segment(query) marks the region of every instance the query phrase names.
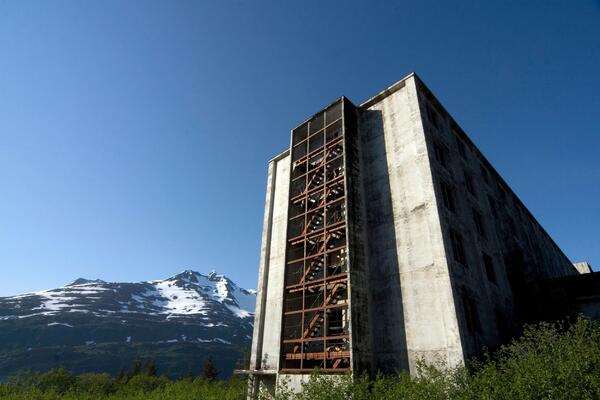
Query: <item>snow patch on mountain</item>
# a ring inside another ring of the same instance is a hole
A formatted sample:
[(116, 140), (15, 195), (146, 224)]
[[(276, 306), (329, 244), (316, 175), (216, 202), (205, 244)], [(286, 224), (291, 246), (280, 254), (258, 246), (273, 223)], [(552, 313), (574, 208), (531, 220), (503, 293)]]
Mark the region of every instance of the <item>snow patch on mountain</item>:
[(178, 286), (175, 282), (166, 280), (168, 281), (159, 281), (154, 284), (160, 296), (161, 300), (154, 300), (154, 304), (161, 306), (165, 310), (161, 313), (174, 314), (206, 314), (203, 310), (206, 304), (201, 296), (195, 288), (186, 289)]
[(98, 316), (142, 314), (156, 316), (164, 315), (167, 319), (197, 316), (204, 316), (213, 322), (206, 322), (214, 326), (228, 326), (221, 321), (215, 321), (216, 316), (221, 313), (229, 314), (235, 318), (250, 319), (255, 311), (256, 291), (241, 288), (228, 278), (213, 271), (206, 275), (190, 270), (186, 270), (167, 279), (132, 283), (110, 283), (98, 279), (92, 280), (80, 278), (60, 288), (52, 289), (9, 297), (0, 298), (0, 320), (29, 318), (36, 316), (57, 316), (63, 313), (89, 313)]
[(53, 323), (48, 323), (47, 326), (63, 326), (71, 328), (74, 326), (67, 323), (51, 322)]

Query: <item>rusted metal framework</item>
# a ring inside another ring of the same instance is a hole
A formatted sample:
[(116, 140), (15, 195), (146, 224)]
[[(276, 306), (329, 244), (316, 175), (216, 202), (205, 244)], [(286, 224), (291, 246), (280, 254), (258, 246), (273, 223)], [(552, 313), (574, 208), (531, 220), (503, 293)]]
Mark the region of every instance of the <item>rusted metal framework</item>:
[(290, 199), (289, 204), (281, 356), (281, 369), (288, 372), (305, 372), (317, 367), (330, 372), (343, 372), (350, 368), (348, 291), (349, 287), (348, 273), (347, 208), (345, 161), (345, 134), (344, 101), (341, 99), (292, 131), (291, 156), (292, 168), (290, 180)]

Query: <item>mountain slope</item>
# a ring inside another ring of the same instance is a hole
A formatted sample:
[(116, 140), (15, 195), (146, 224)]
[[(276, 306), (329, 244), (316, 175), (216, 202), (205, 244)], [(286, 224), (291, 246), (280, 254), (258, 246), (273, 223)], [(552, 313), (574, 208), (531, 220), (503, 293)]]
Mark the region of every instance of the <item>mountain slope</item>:
[(113, 283), (96, 280), (79, 279), (60, 288), (9, 297), (0, 298), (0, 378), (21, 369), (45, 369), (60, 365), (78, 372), (87, 371), (106, 371), (114, 373), (127, 366), (134, 357), (155, 358), (161, 373), (177, 375), (190, 368), (198, 369), (207, 355), (212, 354), (225, 377), (229, 374), (242, 348), (250, 345), (256, 292), (238, 287), (233, 281), (214, 272), (204, 275), (194, 271), (187, 270), (164, 280), (129, 283)]

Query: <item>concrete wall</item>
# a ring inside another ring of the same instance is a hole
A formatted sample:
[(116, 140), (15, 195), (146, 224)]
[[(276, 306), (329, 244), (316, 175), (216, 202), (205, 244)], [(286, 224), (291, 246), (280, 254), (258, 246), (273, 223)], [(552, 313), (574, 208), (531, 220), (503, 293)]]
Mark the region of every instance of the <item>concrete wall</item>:
[(583, 261), (581, 262), (577, 262), (573, 263), (575, 269), (581, 274), (593, 273), (592, 267), (587, 261)]
[(371, 303), (373, 346), (376, 368), (390, 372), (397, 368), (408, 368), (414, 373), (416, 361), (421, 358), (432, 362), (438, 360), (455, 365), (463, 362), (462, 348), (435, 195), (426, 140), (421, 120), (415, 78), (410, 76), (392, 94), (387, 94), (380, 100), (370, 101), (362, 112), (359, 128), (362, 146), (365, 201), (367, 210)]
[[(518, 332), (522, 323), (528, 320), (527, 306), (529, 302), (527, 285), (538, 279), (570, 275), (576, 272), (570, 262), (485, 158), (424, 85), (417, 79), (421, 112), (425, 129), (428, 150), (437, 196), (455, 299), (465, 354), (470, 357), (480, 352), (483, 346), (494, 347), (505, 341)], [(457, 231), (462, 238), (466, 255), (466, 265), (456, 262), (452, 249), (450, 230)], [(469, 330), (466, 319), (466, 298), (472, 299), (476, 307), (476, 331)], [(456, 210), (451, 211), (442, 204), (442, 184), (451, 189)], [(488, 277), (483, 256), (484, 252), (492, 259), (494, 280)], [(435, 146), (440, 146), (446, 154), (445, 165), (435, 156)], [(478, 213), (482, 219), (483, 235), (478, 231), (473, 213)], [(473, 194), (467, 189), (467, 175), (471, 179)], [(460, 142), (465, 150), (461, 155)]]
[[(279, 367), (279, 356), (281, 336), (282, 303), (283, 299), (285, 257), (290, 167), (290, 155), (286, 152), (270, 161), (268, 170), (267, 195), (265, 205), (257, 297), (253, 338), (251, 353), (251, 369), (277, 371)], [(264, 380), (269, 381), (274, 378), (257, 376), (258, 381)]]

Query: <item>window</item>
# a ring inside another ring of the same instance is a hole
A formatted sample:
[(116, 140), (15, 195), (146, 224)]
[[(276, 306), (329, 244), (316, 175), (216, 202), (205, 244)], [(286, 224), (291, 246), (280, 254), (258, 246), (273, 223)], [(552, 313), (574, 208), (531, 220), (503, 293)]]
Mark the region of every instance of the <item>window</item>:
[(486, 275), (489, 281), (495, 284), (497, 282), (494, 269), (492, 258), (488, 255), (484, 253), (482, 253), (483, 260), (486, 273)]
[(485, 239), (486, 235), (483, 223), (483, 219), (481, 215), (477, 210), (474, 209), (472, 210), (474, 223), (478, 234)]
[(508, 202), (508, 196), (506, 188), (501, 184), (498, 184), (498, 191), (500, 194), (502, 200), (506, 203)]
[(496, 203), (492, 197), (488, 195), (488, 202), (492, 213), (495, 218), (498, 218)]
[(517, 230), (515, 222), (512, 216), (508, 216), (507, 221), (507, 225), (508, 233), (512, 234), (513, 235), (517, 235)]
[(433, 108), (431, 105), (428, 104), (425, 106), (428, 120), (430, 121), (435, 128), (439, 129), (441, 124), (439, 115), (438, 114)]
[[(292, 131), (292, 167), (285, 258), (283, 302), (283, 313), (280, 355), (283, 369), (303, 370), (317, 367), (341, 372), (350, 368), (350, 349), (342, 347), (349, 341), (348, 308), (348, 269), (347, 265), (348, 247), (346, 235), (346, 215), (347, 201), (344, 191), (346, 181), (344, 168), (345, 162), (345, 136), (347, 131), (354, 132), (352, 125), (344, 126), (343, 121), (343, 101), (339, 101), (326, 110), (319, 113), (308, 122)], [(335, 351), (332, 351), (332, 340), (324, 336), (335, 337)], [(329, 311), (335, 305), (335, 311)]]
[(460, 155), (463, 159), (466, 159), (466, 149), (465, 145), (461, 139), (456, 135), (456, 131), (455, 133), (455, 140), (457, 145), (458, 151)]
[(435, 143), (434, 146), (434, 150), (435, 158), (438, 162), (442, 166), (447, 169), (448, 165), (447, 164), (447, 152), (448, 152), (447, 148), (443, 145), (439, 143)]
[(478, 319), (476, 303), (473, 299), (466, 295), (463, 295), (462, 298), (466, 324), (468, 333), (472, 335), (476, 333), (478, 329), (479, 325), (479, 319)]
[(469, 193), (471, 193), (474, 197), (478, 197), (477, 196), (475, 189), (472, 175), (468, 174), (470, 173), (465, 172), (464, 175), (465, 181), (465, 185)]
[(481, 173), (483, 178), (485, 182), (489, 184), (489, 173), (485, 167), (481, 164), (480, 165)]
[(465, 266), (467, 265), (462, 238), (459, 233), (454, 230), (450, 230), (450, 236), (454, 260)]
[(452, 191), (449, 185), (443, 182), (442, 181), (440, 185), (441, 187), (442, 199), (445, 207), (450, 211), (454, 212), (455, 210), (454, 198), (453, 197)]

